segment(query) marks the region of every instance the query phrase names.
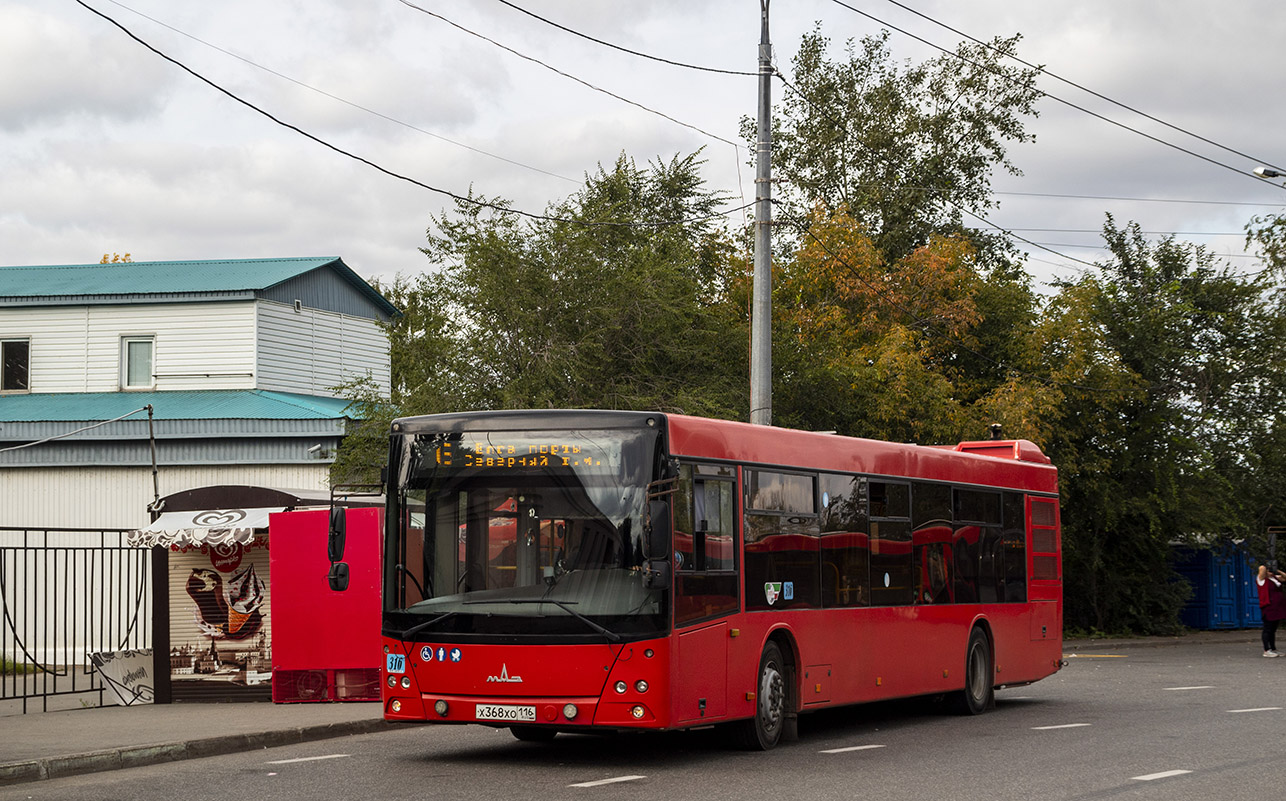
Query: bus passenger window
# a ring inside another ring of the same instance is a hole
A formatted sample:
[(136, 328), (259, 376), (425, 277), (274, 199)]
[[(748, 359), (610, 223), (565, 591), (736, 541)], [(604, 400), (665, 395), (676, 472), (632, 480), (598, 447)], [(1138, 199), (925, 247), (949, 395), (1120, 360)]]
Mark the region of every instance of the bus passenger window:
[(738, 589), (739, 583), (736, 571), (736, 536), (733, 470), (727, 467), (685, 464), (680, 467), (680, 476), (674, 499), (675, 621), (677, 625), (703, 620), (737, 611), (739, 607)]
[(818, 478), (821, 497), (821, 567), (822, 607), (868, 606), (870, 602), (869, 553), (869, 527), (867, 509), (867, 479), (862, 476), (823, 474)]

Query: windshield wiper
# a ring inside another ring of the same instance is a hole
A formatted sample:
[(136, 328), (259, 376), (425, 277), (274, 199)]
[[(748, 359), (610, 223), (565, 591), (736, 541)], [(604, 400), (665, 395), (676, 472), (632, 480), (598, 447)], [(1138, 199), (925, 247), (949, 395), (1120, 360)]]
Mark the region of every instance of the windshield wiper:
[(404, 641), (420, 631), (448, 618), (458, 614), (458, 611), (450, 611), (424, 622), (418, 624), (406, 630), (399, 635), (399, 639)]
[(498, 603), (521, 604), (553, 604), (608, 638), (616, 643), (622, 640), (620, 635), (606, 628), (570, 607), (570, 604), (578, 602), (568, 602), (544, 598), (535, 599), (530, 598), (526, 599), (486, 600), (465, 601), (464, 604), (487, 604)]

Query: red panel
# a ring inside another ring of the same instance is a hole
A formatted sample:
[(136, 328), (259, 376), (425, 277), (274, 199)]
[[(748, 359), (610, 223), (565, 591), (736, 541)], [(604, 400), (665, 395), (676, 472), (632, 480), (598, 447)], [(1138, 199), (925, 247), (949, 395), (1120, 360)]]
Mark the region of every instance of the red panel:
[[(328, 509), (275, 513), (270, 519), (271, 614), (274, 623), (273, 638), (274, 700), (338, 700), (377, 699), (378, 672), (383, 662), (380, 634), (380, 558), (383, 509), (348, 509), (345, 560), (350, 566), (350, 586), (345, 592), (330, 591), (327, 579), (330, 564), (327, 558)], [(316, 688), (319, 673), (325, 677), (324, 689)]]

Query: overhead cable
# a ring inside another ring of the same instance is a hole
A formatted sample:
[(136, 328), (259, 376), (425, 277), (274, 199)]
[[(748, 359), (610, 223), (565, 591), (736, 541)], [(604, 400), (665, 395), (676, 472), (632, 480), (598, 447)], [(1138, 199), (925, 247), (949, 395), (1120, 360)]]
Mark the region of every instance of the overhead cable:
[[(1238, 174), (1270, 185), (1277, 186), (1274, 182), (1233, 166), (1188, 149), (1145, 132), (1039, 89), (1041, 95), (1076, 110), (1170, 148), (1208, 163)], [(991, 72), (1001, 78), (1005, 77), (989, 67), (967, 59), (957, 53), (854, 7), (843, 0), (830, 0), (834, 3), (850, 11), (971, 65)]]
[(209, 79), (140, 38), (120, 22), (81, 0), (74, 0), (77, 4), (112, 24), (140, 45), (229, 98), (274, 122), (332, 151), (364, 164), (388, 176), (445, 196), (464, 204), (536, 220), (573, 224), (588, 227), (664, 227), (697, 223), (719, 218), (742, 210), (754, 204), (747, 204), (701, 217), (666, 221), (618, 222), (592, 222), (524, 211), (502, 203), (482, 200), (443, 189), (388, 169), (370, 160), (339, 147), (297, 126), (287, 122)]
[(690, 64), (669, 59), (634, 50), (609, 42), (594, 37), (555, 22), (506, 0), (496, 0), (502, 4), (544, 23), (568, 33), (606, 47), (639, 57), (663, 63), (688, 69), (723, 74), (752, 77), (758, 77), (758, 72), (730, 70)]
[(393, 117), (315, 87), (218, 46), (123, 4), (117, 0), (107, 0), (115, 5), (189, 39), (301, 87), (382, 119), (461, 148), (513, 165), (565, 181), (579, 184), (580, 180), (561, 175), (496, 154), (478, 148), (421, 128)]
[(1171, 123), (1056, 74), (1044, 67), (1032, 64), (1015, 55), (998, 50), (991, 45), (896, 0), (886, 0), (890, 3), (945, 29), (1031, 68), (1036, 69), (1048, 76), (1100, 99), (1178, 132), (1194, 138), (1210, 145), (1259, 164), (1276, 167), (1271, 161), (1252, 156)]
[(735, 148), (741, 147), (738, 143), (704, 130), (694, 125), (682, 121), (662, 112), (597, 86), (569, 73), (560, 70), (533, 57), (520, 52), (484, 35), (463, 26), (435, 12), (426, 9), (408, 0), (398, 0), (402, 4), (429, 16), (433, 17), (465, 33), (487, 42), (516, 56), (578, 83), (594, 91), (601, 93), (713, 139), (731, 145)]

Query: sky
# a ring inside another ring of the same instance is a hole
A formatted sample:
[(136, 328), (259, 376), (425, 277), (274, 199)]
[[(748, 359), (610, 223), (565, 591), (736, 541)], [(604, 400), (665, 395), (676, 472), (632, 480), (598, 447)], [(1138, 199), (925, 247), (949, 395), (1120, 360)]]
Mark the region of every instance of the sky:
[[(340, 255), (361, 276), (387, 281), (432, 268), (420, 251), (433, 218), (453, 205), (448, 196), (387, 175), (263, 116), (147, 49), (86, 5), (118, 21), (137, 37), (223, 89), (328, 144), (439, 190), (504, 198), (533, 213), (577, 190), (586, 175), (626, 154), (640, 164), (703, 150), (707, 185), (750, 202), (755, 179), (739, 131), (741, 118), (756, 114), (757, 79), (674, 67), (604, 47), (550, 26), (498, 0), (82, 0), (0, 0), (0, 265), (91, 263), (106, 253), (129, 253), (135, 261)], [(774, 0), (769, 9), (775, 64), (787, 75), (802, 34), (819, 25), (839, 56), (844, 43), (892, 26), (951, 50), (961, 37), (933, 20), (979, 39), (1022, 33), (1019, 56), (1051, 73), (1210, 141), (1182, 134), (1046, 75), (1040, 79), (1039, 117), (1026, 123), (1036, 142), (1010, 145), (1008, 157), (1024, 174), (993, 176), (999, 207), (986, 213), (991, 222), (1049, 250), (1018, 242), (1040, 289), (1106, 257), (1100, 234), (1107, 212), (1150, 233), (1206, 245), (1240, 272), (1259, 269), (1244, 249), (1244, 227), (1252, 216), (1286, 211), (1286, 188), (1250, 174), (1260, 163), (1286, 168), (1286, 103), (1279, 91), (1286, 55), (1276, 32), (1286, 12), (1278, 0), (1046, 0), (1036, 3), (984, 0)], [(755, 0), (513, 0), (511, 4), (603, 41), (675, 61), (749, 73), (757, 68), (761, 5)], [(920, 62), (940, 52), (895, 29), (889, 39), (895, 58)], [(1093, 116), (1089, 111), (1183, 148), (1188, 154)]]

